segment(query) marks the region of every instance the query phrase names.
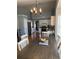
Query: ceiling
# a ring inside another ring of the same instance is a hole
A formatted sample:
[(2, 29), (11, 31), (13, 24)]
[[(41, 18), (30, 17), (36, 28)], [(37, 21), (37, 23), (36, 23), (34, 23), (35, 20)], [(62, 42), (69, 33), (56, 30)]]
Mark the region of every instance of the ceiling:
[[(26, 5), (35, 4), (36, 2), (36, 0), (21, 0), (17, 0), (17, 4), (20, 5), (24, 5), (22, 6)], [(39, 2), (37, 3), (42, 3), (51, 2), (51, 1), (55, 2), (57, 0), (37, 0)]]
[[(41, 7), (43, 11), (43, 13), (50, 13), (51, 11), (55, 10), (56, 6), (56, 1), (58, 0), (38, 0), (38, 7)], [(34, 7), (35, 5), (36, 7), (36, 0), (17, 0), (17, 12), (20, 8), (21, 10), (18, 12), (23, 12), (24, 10), (25, 8), (25, 10), (29, 10), (30, 12), (30, 9)], [(23, 11), (22, 10), (23, 8)], [(54, 11), (54, 12), (55, 12), (56, 11)]]

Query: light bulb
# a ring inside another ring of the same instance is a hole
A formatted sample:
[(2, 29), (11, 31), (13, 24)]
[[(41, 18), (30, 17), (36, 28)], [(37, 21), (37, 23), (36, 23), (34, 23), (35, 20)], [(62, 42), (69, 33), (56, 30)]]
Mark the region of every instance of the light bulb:
[(35, 14), (37, 14), (37, 10), (36, 9)]
[(39, 10), (40, 14), (42, 11), (41, 7)]
[(33, 10), (31, 9), (32, 14), (33, 12)]
[(36, 8), (36, 7), (34, 7), (33, 9), (35, 12)]

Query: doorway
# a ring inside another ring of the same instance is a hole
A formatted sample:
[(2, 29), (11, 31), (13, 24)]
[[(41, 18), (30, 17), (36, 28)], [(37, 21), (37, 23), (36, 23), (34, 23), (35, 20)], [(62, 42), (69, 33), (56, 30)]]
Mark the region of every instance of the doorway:
[(39, 29), (39, 21), (36, 21), (36, 31), (40, 30)]
[(31, 34), (31, 22), (28, 22), (28, 36), (32, 35)]

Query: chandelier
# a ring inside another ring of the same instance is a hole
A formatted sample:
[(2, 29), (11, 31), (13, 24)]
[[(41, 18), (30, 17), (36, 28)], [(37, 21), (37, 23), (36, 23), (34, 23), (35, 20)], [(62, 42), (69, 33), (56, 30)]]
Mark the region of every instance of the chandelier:
[(36, 6), (31, 9), (30, 12), (35, 15), (43, 13), (42, 12), (42, 8), (39, 8), (38, 5), (38, 1), (36, 0)]

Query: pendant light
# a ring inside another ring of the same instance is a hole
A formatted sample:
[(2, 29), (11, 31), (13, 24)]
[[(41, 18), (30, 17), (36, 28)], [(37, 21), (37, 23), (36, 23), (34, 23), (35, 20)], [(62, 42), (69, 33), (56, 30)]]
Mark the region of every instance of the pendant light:
[(38, 1), (36, 0), (36, 6), (31, 9), (30, 12), (33, 14), (38, 15), (36, 14), (41, 14), (42, 12), (42, 8), (38, 8)]

